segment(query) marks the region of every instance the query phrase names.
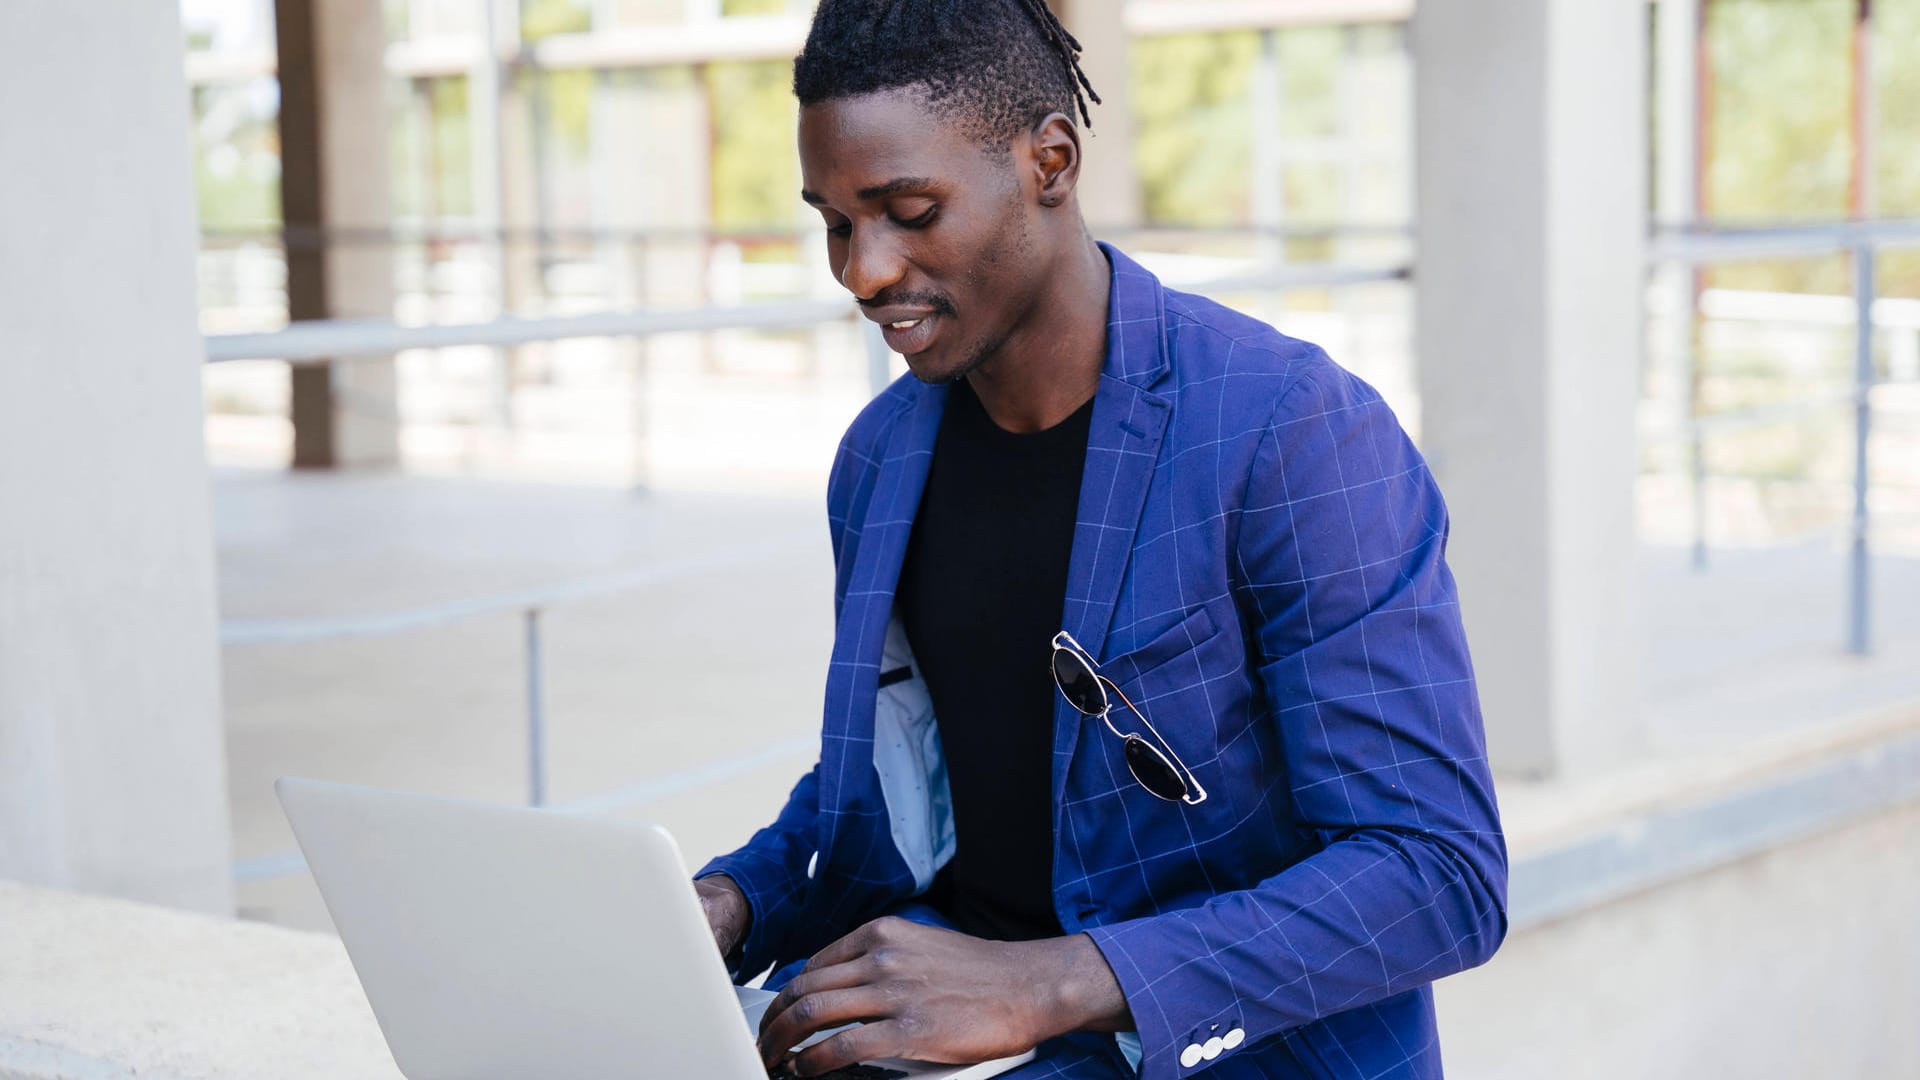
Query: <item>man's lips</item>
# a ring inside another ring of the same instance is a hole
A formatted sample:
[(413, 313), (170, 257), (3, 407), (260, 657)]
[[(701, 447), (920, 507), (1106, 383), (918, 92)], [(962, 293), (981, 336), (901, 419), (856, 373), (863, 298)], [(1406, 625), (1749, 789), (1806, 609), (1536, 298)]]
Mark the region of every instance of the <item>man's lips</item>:
[(880, 324), (883, 336), (889, 348), (903, 356), (909, 356), (922, 351), (930, 346), (944, 317), (929, 309), (914, 309), (897, 307), (879, 308), (864, 311), (865, 316)]

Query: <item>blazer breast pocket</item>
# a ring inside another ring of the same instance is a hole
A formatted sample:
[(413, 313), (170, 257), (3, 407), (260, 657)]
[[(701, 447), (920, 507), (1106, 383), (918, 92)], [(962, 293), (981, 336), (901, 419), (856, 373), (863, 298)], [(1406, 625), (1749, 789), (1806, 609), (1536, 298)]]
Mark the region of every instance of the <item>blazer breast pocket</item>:
[(1130, 715), (1122, 702), (1111, 700), (1111, 720), (1120, 732), (1139, 734), (1159, 750), (1171, 752), (1208, 794), (1196, 805), (1161, 800), (1130, 776), (1122, 741), (1099, 729), (1092, 744), (1083, 739), (1070, 782), (1078, 793), (1106, 795), (1088, 799), (1079, 835), (1107, 832), (1127, 838), (1089, 860), (1091, 865), (1120, 865), (1147, 852), (1171, 857), (1157, 869), (1154, 890), (1159, 896), (1201, 895), (1213, 873), (1239, 859), (1235, 845), (1207, 846), (1230, 835), (1241, 815), (1239, 794), (1222, 764), (1221, 747), (1242, 729), (1242, 716), (1228, 706), (1236, 658), (1230, 623), (1205, 603), (1101, 664), (1100, 670), (1146, 718), (1144, 723)]
[[(1171, 678), (1175, 684), (1200, 682), (1204, 677), (1198, 655), (1206, 644), (1220, 634), (1220, 628), (1208, 606), (1202, 605), (1189, 612), (1172, 625), (1141, 644), (1101, 664), (1101, 673), (1131, 695), (1144, 686), (1146, 677), (1157, 673)], [(1156, 685), (1163, 681), (1161, 677), (1150, 680)], [(1176, 661), (1185, 661), (1185, 669), (1180, 665)]]

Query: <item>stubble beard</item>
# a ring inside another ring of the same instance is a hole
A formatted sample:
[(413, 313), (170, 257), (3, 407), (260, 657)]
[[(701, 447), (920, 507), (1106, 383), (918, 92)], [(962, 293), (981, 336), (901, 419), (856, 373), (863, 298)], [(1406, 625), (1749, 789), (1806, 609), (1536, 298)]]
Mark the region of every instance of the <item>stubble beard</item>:
[(921, 377), (921, 380), (929, 385), (940, 386), (950, 385), (959, 381), (977, 369), (1000, 349), (1005, 338), (986, 340), (976, 344), (963, 362), (949, 371), (928, 377)]

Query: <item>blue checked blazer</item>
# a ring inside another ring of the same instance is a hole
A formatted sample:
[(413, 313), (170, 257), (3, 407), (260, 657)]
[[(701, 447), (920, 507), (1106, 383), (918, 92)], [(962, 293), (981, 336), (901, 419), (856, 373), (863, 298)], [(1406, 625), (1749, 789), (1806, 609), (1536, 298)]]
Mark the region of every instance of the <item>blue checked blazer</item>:
[[(1197, 807), (1158, 801), (1129, 777), (1118, 738), (1057, 700), (1052, 759), (1055, 911), (1067, 933), (1087, 932), (1108, 960), (1137, 1022), (1141, 1078), (1440, 1077), (1431, 981), (1486, 961), (1505, 935), (1506, 859), (1454, 583), (1445, 563), (1447, 513), (1429, 470), (1377, 393), (1310, 345), (1199, 297), (1170, 290), (1119, 251), (1103, 245), (1112, 266), (1107, 351), (1092, 416), (1062, 621), (1195, 771), (1210, 796)], [(927, 885), (929, 849), (902, 839), (930, 820), (936, 860), (952, 843), (937, 737), (907, 732), (918, 787), (884, 780), (879, 762), (900, 758), (901, 728), (889, 719), (876, 746), (876, 715), (900, 570), (947, 393), (905, 376), (873, 401), (847, 431), (828, 482), (837, 614), (818, 765), (797, 784), (777, 821), (700, 873), (728, 873), (743, 888), (754, 916), (735, 974), (792, 964), (873, 917), (899, 910)], [(1111, 1041), (1081, 1036), (1052, 1043), (1015, 1077), (1116, 1077), (1132, 1073)], [(1048, 643), (1035, 641), (1035, 665), (1048, 662)]]

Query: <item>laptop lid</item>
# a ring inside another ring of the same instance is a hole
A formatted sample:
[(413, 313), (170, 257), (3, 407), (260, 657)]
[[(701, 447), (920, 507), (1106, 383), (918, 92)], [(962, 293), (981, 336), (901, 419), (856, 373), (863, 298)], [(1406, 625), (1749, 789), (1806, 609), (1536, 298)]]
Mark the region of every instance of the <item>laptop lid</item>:
[(687, 872), (671, 835), (658, 827), (284, 777), (275, 788), (399, 1068), (411, 1080), (605, 1079), (616, 1076), (698, 1076), (726, 1080), (765, 1080), (735, 994), (718, 956)]

